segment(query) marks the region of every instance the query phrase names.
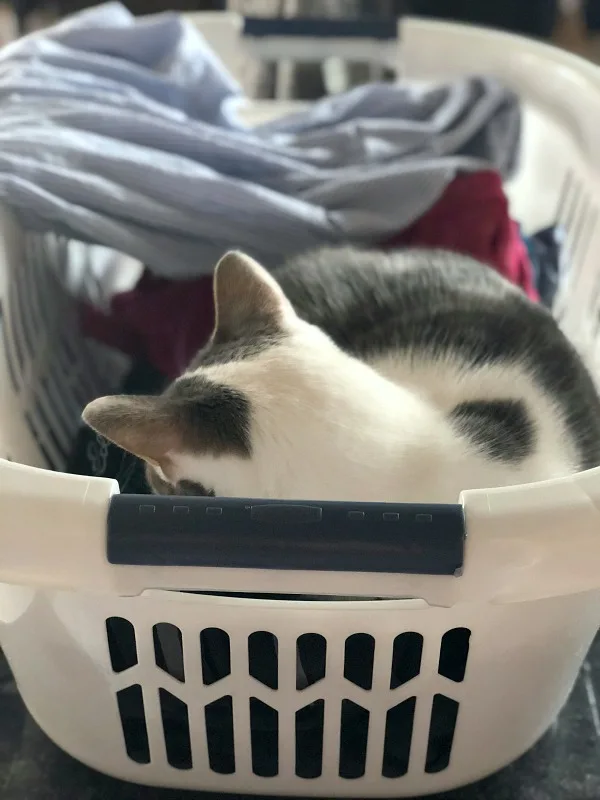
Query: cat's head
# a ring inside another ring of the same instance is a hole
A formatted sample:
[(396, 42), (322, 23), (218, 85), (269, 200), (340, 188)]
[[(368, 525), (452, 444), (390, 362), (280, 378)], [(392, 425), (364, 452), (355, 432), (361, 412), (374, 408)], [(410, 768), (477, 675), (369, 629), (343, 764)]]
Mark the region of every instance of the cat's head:
[(83, 412), (83, 420), (101, 435), (147, 462), (149, 481), (154, 491), (165, 494), (208, 493), (224, 496), (298, 497), (311, 489), (312, 478), (319, 473), (319, 461), (327, 436), (323, 427), (336, 418), (336, 387), (332, 377), (347, 359), (323, 332), (300, 319), (274, 278), (256, 262), (242, 253), (232, 252), (223, 257), (215, 270), (214, 289), (216, 320), (213, 336), (184, 374), (160, 396), (109, 396), (92, 401)]

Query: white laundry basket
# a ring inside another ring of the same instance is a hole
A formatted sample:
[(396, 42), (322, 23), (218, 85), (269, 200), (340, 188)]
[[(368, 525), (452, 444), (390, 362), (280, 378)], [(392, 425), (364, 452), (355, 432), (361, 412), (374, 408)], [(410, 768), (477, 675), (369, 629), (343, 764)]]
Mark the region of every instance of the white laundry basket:
[[(136, 783), (225, 792), (334, 796), (410, 796), (441, 791), (479, 779), (516, 759), (546, 731), (566, 700), (600, 621), (600, 469), (547, 483), (496, 490), (465, 492), (461, 498), (467, 532), (462, 570), (446, 575), (352, 571), (332, 569), (266, 569), (226, 559), (227, 567), (199, 566), (192, 547), (185, 566), (172, 565), (172, 552), (150, 566), (107, 555), (108, 510), (114, 535), (128, 536), (116, 519), (123, 511), (115, 481), (66, 475), (43, 468), (64, 466), (83, 403), (107, 389), (109, 372), (95, 350), (79, 338), (73, 309), (54, 276), (74, 253), (73, 244), (23, 231), (7, 213), (3, 217), (2, 347), (0, 351), (0, 456), (0, 512), (0, 641), (29, 711), (47, 734), (68, 753), (101, 771)], [(557, 309), (572, 335), (596, 333), (600, 290), (600, 136), (600, 71), (577, 58), (519, 37), (439, 23), (405, 20), (401, 34), (403, 70), (410, 77), (437, 78), (467, 72), (492, 72), (519, 90), (527, 107), (522, 171), (509, 190), (515, 215), (530, 228), (560, 218), (567, 230), (571, 272)], [(187, 500), (147, 500), (128, 510), (144, 543), (159, 513), (171, 515), (161, 532), (177, 536)], [(382, 601), (286, 601), (226, 596), (226, 592), (390, 597)], [(425, 523), (448, 511), (433, 508)], [(145, 550), (137, 560), (153, 562)], [(448, 510), (460, 522), (460, 508)]]

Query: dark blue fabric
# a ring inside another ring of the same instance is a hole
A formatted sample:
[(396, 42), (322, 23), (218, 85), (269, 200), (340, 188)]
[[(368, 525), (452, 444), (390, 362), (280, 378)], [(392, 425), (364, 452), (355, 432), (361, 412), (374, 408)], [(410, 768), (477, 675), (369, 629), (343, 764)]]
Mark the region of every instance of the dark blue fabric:
[(561, 226), (555, 225), (539, 231), (530, 237), (524, 237), (534, 272), (534, 280), (542, 301), (547, 307), (552, 308), (561, 275), (565, 271), (564, 256), (564, 232)]

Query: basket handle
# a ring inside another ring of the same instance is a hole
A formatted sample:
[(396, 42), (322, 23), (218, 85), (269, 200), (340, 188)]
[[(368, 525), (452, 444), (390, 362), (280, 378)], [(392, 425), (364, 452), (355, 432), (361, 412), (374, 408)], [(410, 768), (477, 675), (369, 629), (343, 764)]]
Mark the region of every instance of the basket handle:
[(397, 596), (400, 582), (428, 575), (457, 580), (453, 576), (463, 567), (464, 523), (461, 505), (429, 506), (363, 503), (313, 503), (215, 498), (120, 495), (116, 480), (63, 474), (0, 460), (0, 582), (32, 586), (36, 588), (109, 592), (134, 596), (148, 589), (263, 591), (374, 596), (381, 590), (381, 581), (391, 583), (382, 595)]
[[(460, 603), (515, 603), (589, 592), (600, 593), (600, 468), (564, 478), (529, 485), (463, 492), (460, 506), (415, 506), (391, 504), (283, 503), (229, 499), (121, 496), (114, 480), (61, 474), (0, 460), (0, 582), (47, 590), (62, 589), (137, 595), (149, 589), (258, 593), (301, 594), (425, 599), (430, 605), (450, 606)], [(365, 510), (365, 514), (398, 514), (398, 518), (382, 519), (364, 534), (361, 519), (347, 519), (348, 512)], [(206, 511), (214, 506), (223, 509), (221, 514)], [(290, 534), (304, 529), (305, 537)], [(464, 552), (464, 571), (458, 576)], [(401, 533), (396, 539), (389, 534), (391, 530)], [(289, 526), (289, 537), (280, 535)]]
[(392, 40), (396, 41), (398, 37), (398, 21), (396, 17), (377, 18), (341, 19), (321, 17), (263, 17), (245, 16), (243, 20), (243, 37), (270, 38), (276, 37), (287, 38), (293, 37), (327, 39), (368, 39), (386, 41)]
[(462, 506), (265, 500), (261, 499), (116, 495), (111, 498), (108, 520), (107, 555), (111, 564), (159, 567), (204, 567), (221, 568), (442, 575), (454, 575), (462, 571), (465, 532)]
[(91, 587), (110, 587), (112, 581), (110, 567), (106, 559), (106, 518), (111, 496), (119, 492), (118, 483), (110, 479), (71, 475), (30, 467), (0, 459), (0, 581), (11, 584), (27, 585), (39, 588), (73, 589)]

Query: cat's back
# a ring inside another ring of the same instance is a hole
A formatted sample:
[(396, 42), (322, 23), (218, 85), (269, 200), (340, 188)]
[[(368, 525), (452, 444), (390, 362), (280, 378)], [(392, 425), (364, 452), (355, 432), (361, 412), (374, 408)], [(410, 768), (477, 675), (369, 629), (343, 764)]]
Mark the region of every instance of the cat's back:
[(565, 446), (570, 445), (579, 469), (600, 464), (600, 404), (594, 383), (578, 354), (549, 313), (490, 268), (473, 259), (444, 251), (413, 249), (388, 253), (347, 248), (325, 249), (296, 258), (276, 273), (276, 278), (301, 317), (323, 329), (342, 349), (364, 360), (396, 382), (412, 385), (449, 410), (470, 407), (478, 415), (499, 407), (496, 400), (511, 400), (527, 407), (529, 417), (544, 417), (549, 427), (554, 423), (565, 433)]
[[(383, 348), (398, 347), (411, 333), (412, 325), (419, 319), (455, 313), (459, 309), (463, 312), (474, 312), (478, 309), (487, 316), (490, 303), (509, 305), (520, 298), (520, 293), (491, 269), (471, 258), (440, 250), (411, 249), (389, 252), (344, 248), (326, 248), (305, 254), (292, 260), (274, 274), (301, 317), (327, 331), (337, 343), (354, 352), (379, 346)], [(384, 334), (378, 342), (378, 332)], [(411, 345), (409, 337), (405, 343)]]

